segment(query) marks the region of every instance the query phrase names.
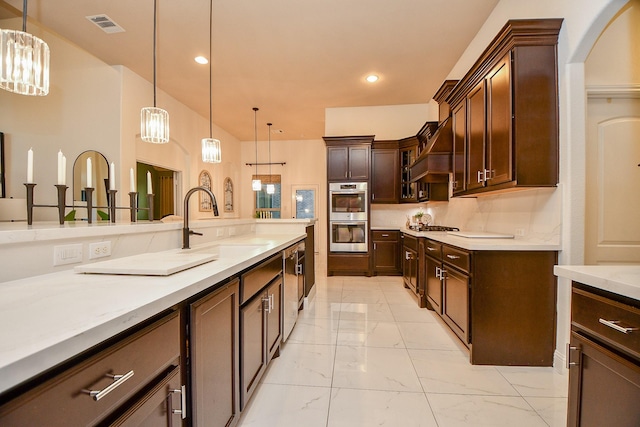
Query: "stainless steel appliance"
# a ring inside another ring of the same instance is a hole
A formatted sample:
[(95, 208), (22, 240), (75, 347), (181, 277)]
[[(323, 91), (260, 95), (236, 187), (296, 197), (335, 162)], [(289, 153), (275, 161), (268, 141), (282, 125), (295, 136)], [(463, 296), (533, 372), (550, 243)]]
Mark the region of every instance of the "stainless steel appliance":
[(329, 183), (329, 217), (330, 237), (329, 248), (331, 252), (368, 252), (368, 191), (366, 182), (352, 182), (350, 183)]
[(283, 343), (287, 339), (296, 323), (299, 309), (304, 297), (304, 273), (303, 269), (305, 246), (304, 240), (286, 249), (283, 253), (284, 289), (283, 290)]
[(368, 252), (368, 221), (330, 221), (330, 252)]
[(367, 182), (353, 182), (351, 183), (329, 183), (329, 187), (330, 221), (355, 221), (353, 220), (367, 221), (368, 217), (367, 211), (368, 201)]

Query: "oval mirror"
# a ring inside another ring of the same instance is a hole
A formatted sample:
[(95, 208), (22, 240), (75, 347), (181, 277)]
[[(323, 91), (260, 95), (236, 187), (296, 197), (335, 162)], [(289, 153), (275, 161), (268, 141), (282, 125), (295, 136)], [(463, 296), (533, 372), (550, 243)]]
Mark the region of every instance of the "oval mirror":
[[(109, 171), (108, 162), (106, 158), (102, 153), (92, 150), (87, 150), (79, 155), (74, 161), (73, 170), (73, 203), (74, 209), (80, 207), (86, 206), (86, 196), (85, 189), (87, 182), (87, 159), (91, 158), (92, 170), (92, 186), (94, 189), (92, 202), (93, 206), (102, 207), (106, 212), (107, 200), (108, 177)], [(86, 209), (77, 209), (76, 219), (83, 219), (87, 217), (86, 213)], [(93, 218), (97, 218), (94, 213)]]

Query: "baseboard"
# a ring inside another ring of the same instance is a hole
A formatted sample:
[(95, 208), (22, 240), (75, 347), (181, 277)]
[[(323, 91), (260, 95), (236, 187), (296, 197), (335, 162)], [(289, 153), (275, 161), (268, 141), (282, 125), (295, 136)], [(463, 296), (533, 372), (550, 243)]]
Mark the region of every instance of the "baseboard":
[(566, 367), (566, 359), (565, 354), (555, 349), (554, 354), (554, 361), (553, 366), (556, 371), (557, 372), (564, 375), (568, 374), (568, 370)]

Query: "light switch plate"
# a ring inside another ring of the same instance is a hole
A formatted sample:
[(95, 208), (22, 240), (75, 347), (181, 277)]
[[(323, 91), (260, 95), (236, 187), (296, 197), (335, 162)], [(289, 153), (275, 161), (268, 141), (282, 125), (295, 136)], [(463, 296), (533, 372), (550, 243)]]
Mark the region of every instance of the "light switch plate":
[(66, 245), (54, 246), (54, 254), (53, 265), (57, 266), (83, 262), (82, 261), (82, 244), (72, 244), (70, 245)]

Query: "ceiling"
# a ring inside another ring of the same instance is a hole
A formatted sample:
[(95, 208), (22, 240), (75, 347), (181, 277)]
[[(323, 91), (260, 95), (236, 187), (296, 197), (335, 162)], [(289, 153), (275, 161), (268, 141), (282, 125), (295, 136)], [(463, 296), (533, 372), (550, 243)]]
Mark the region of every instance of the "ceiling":
[[(213, 55), (212, 72), (213, 122), (240, 140), (254, 140), (253, 107), (259, 107), (258, 122), (273, 122), (273, 140), (319, 139), (324, 135), (324, 108), (426, 103), (430, 100), (499, 0), (213, 0)], [(31, 0), (28, 5), (29, 16), (111, 65), (123, 65), (149, 81), (153, 81), (153, 0)], [(209, 66), (196, 64), (193, 58), (198, 55), (209, 57), (209, 0), (158, 0), (157, 83), (159, 87), (204, 117), (209, 118)], [(84, 17), (105, 14), (126, 30), (120, 33), (107, 34)], [(22, 11), (22, 0), (0, 0), (0, 17), (9, 15)], [(379, 74), (380, 80), (374, 84), (367, 83), (364, 78), (371, 73)], [(162, 97), (158, 96), (158, 107), (162, 107)]]

